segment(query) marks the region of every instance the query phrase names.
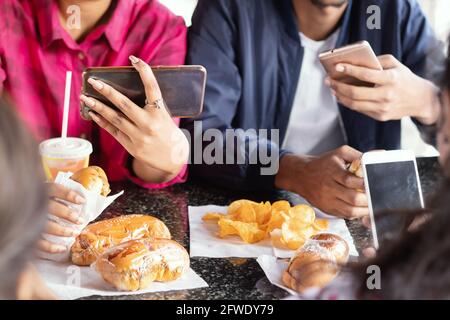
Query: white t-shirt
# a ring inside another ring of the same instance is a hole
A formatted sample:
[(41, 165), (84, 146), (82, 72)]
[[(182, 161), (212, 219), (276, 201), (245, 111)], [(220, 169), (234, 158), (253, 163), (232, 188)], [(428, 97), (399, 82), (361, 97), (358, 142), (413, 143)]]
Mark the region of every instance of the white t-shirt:
[(340, 31), (338, 30), (324, 41), (315, 41), (306, 37), (304, 34), (300, 33), (301, 42), (304, 49), (304, 54), (299, 81), (291, 113), (286, 135), (283, 144), (283, 148), (297, 154), (312, 155), (319, 155), (339, 147), (346, 144), (346, 137), (344, 132), (341, 118), (336, 100), (332, 94), (331, 89), (324, 84), (327, 74), (320, 62), (318, 56), (321, 52), (334, 49)]

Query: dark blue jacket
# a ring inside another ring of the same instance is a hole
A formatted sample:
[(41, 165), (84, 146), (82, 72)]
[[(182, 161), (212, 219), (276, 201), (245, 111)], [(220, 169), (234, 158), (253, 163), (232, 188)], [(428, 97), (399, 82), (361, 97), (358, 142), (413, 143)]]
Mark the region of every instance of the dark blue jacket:
[[(279, 128), (280, 143), (285, 136), (302, 64), (303, 52), (294, 11), (291, 0), (200, 0), (193, 17), (193, 23), (189, 33), (189, 48), (187, 63), (204, 65), (208, 73), (204, 112), (197, 120), (202, 120), (203, 131), (214, 127), (224, 132), (228, 128), (257, 129)], [(418, 75), (430, 78), (432, 73), (427, 67), (427, 58), (441, 49), (418, 3), (414, 0), (352, 0), (339, 24), (341, 29), (336, 47), (367, 39), (377, 55), (391, 54)], [(401, 133), (401, 121), (380, 122), (339, 105), (349, 145), (363, 152), (375, 149), (396, 149), (400, 147)], [(259, 164), (212, 164), (191, 164), (190, 174), (203, 178), (220, 185), (234, 188), (251, 189), (257, 188), (270, 189), (274, 187), (274, 176), (262, 176)], [(369, 5), (378, 5), (381, 10), (381, 29), (370, 30), (367, 26), (367, 20), (372, 13), (367, 13)], [(248, 140), (257, 139), (259, 145), (269, 146), (273, 152), (281, 155), (286, 152), (271, 141), (247, 134), (241, 135), (238, 139)], [(183, 121), (183, 127), (193, 132), (193, 120)], [(248, 150), (247, 158), (257, 150)], [(442, 65), (438, 60), (430, 65)]]

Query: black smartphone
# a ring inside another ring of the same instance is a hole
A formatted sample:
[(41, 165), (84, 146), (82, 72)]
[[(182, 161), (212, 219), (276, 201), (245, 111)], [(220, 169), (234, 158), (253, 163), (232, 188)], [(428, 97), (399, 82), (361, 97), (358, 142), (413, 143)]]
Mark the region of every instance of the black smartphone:
[(381, 151), (365, 153), (362, 158), (362, 165), (364, 173), (365, 188), (368, 199), (369, 210), (370, 214), (374, 247), (378, 249), (383, 242), (395, 240), (407, 226), (407, 220), (400, 212), (411, 210), (419, 210), (424, 208), (424, 203), (419, 175), (415, 156), (414, 152), (406, 150), (396, 150), (394, 151)]
[[(201, 66), (160, 66), (152, 68), (168, 110), (172, 117), (187, 118), (195, 117), (201, 114), (203, 107), (207, 72), (205, 68)], [(131, 67), (97, 67), (93, 68), (87, 68), (83, 73), (83, 78), (82, 93), (87, 96), (95, 98), (114, 109), (118, 109), (112, 103), (94, 89), (87, 81), (90, 78), (98, 79), (111, 86), (126, 96), (138, 106), (143, 107), (146, 105), (146, 99), (144, 87), (139, 74), (135, 68)], [(80, 109), (80, 113), (83, 119), (88, 120), (92, 120), (89, 114), (90, 108), (81, 103)]]

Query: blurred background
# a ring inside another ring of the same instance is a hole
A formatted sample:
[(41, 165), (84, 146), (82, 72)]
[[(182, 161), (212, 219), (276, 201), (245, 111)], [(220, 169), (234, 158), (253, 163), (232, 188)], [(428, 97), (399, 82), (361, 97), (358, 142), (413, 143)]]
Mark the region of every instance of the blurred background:
[[(450, 0), (419, 0), (421, 5), (436, 33), (441, 40), (445, 42), (450, 34), (450, 20), (449, 16), (450, 10)], [(402, 142), (402, 147), (405, 149), (410, 149), (414, 150), (417, 156), (434, 156), (438, 155), (436, 149), (424, 143), (421, 138), (417, 129), (410, 119), (403, 119)], [(160, 0), (160, 2), (164, 4), (176, 14), (184, 18), (189, 27), (191, 24), (191, 17), (197, 3), (197, 0)]]

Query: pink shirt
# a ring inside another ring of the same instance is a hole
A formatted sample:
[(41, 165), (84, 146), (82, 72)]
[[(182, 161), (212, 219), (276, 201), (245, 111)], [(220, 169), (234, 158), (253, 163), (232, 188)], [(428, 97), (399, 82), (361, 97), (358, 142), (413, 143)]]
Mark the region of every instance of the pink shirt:
[(61, 25), (56, 0), (1, 0), (0, 5), (0, 91), (5, 91), (19, 111), (21, 116), (29, 126), (39, 140), (60, 136), (63, 108), (65, 77), (66, 71), (73, 71), (71, 102), (71, 108), (69, 118), (69, 136), (86, 138), (93, 143), (95, 149), (92, 162), (103, 167), (112, 181), (128, 178), (146, 188), (161, 188), (186, 180), (187, 170), (185, 165), (176, 178), (169, 182), (160, 184), (145, 183), (132, 175), (126, 166), (130, 157), (126, 151), (114, 138), (91, 122), (82, 120), (79, 115), (81, 84), (81, 76), (84, 68), (99, 66), (121, 66), (130, 65), (128, 57), (132, 54), (143, 59), (152, 65), (183, 65), (186, 52), (186, 28), (183, 20), (173, 14), (156, 0), (119, 0), (112, 16), (107, 23), (97, 27), (80, 43), (75, 42)]

